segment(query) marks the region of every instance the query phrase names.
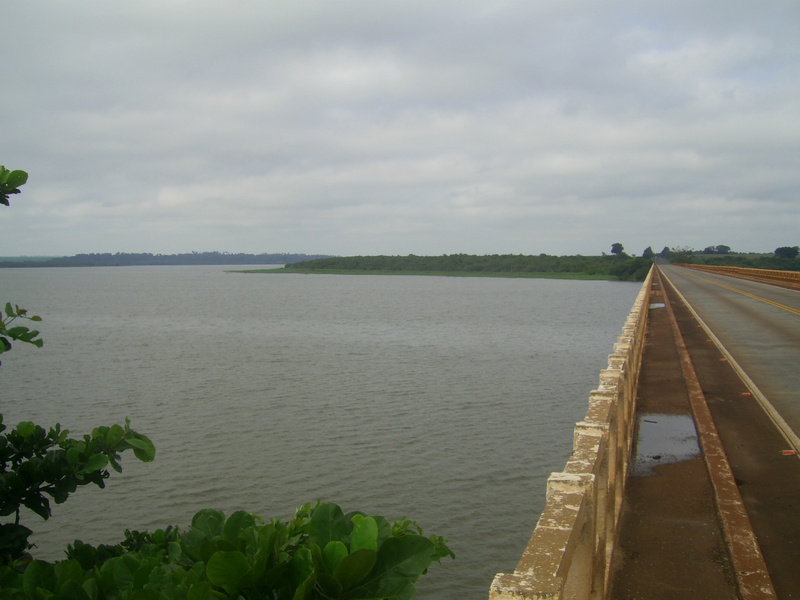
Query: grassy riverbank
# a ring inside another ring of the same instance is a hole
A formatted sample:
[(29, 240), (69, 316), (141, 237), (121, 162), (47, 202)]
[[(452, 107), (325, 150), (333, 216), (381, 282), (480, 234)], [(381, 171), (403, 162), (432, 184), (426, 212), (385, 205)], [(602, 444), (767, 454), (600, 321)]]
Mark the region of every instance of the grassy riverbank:
[(522, 278), (533, 278), (640, 281), (644, 279), (652, 264), (651, 260), (624, 255), (596, 256), (504, 255), (477, 255), (455, 254), (453, 255), (429, 256), (408, 255), (404, 256), (366, 256), (332, 257), (289, 264), (282, 269), (268, 270), (249, 270), (249, 272), (278, 273), (416, 275)]

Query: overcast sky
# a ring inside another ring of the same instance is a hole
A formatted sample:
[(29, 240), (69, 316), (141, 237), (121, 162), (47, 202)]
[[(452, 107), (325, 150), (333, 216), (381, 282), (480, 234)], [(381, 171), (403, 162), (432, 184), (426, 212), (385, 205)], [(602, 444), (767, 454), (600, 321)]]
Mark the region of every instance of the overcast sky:
[(27, 0), (1, 3), (0, 165), (28, 171), (31, 179), (0, 213), (0, 255), (49, 255), (91, 252), (286, 252), (340, 254), (600, 254), (619, 241), (631, 255), (647, 248), (729, 246), (736, 251), (767, 251), (800, 244), (800, 8), (798, 0), (218, 0)]

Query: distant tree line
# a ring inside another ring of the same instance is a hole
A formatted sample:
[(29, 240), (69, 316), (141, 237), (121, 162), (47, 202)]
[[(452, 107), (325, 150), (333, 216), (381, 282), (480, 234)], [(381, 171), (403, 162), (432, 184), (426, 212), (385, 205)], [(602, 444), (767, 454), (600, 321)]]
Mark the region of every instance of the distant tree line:
[(781, 247), (777, 248), (774, 252), (775, 256), (781, 258), (787, 258), (792, 259), (797, 258), (800, 253), (800, 246), (794, 246), (792, 247)]
[(704, 264), (718, 266), (729, 266), (794, 271), (800, 271), (800, 246), (780, 247), (771, 253), (741, 253), (733, 252), (728, 246), (720, 245), (698, 250), (694, 250), (690, 248), (677, 248), (671, 249), (666, 247), (657, 255), (671, 263)]
[(800, 260), (797, 258), (790, 258), (771, 255), (753, 255), (743, 254), (713, 255), (695, 254), (693, 255), (684, 255), (674, 257), (671, 262), (691, 264), (704, 264), (718, 266), (730, 266), (791, 271), (800, 271)]
[(100, 266), (147, 266), (170, 265), (245, 265), (286, 264), (326, 257), (327, 255), (290, 254), (284, 253), (264, 254), (254, 254), (219, 252), (193, 252), (178, 254), (126, 253), (101, 253), (79, 254), (67, 257), (58, 257), (40, 261), (32, 260), (0, 262), (0, 268), (27, 267), (77, 267)]
[(621, 280), (640, 281), (645, 278), (653, 261), (642, 257), (630, 257), (623, 254), (611, 256), (553, 256), (544, 254), (536, 255), (478, 255), (458, 254), (435, 256), (412, 256), (367, 256), (333, 257), (287, 264), (286, 269), (321, 271), (341, 270), (356, 271), (428, 272), (505, 273), (570, 273), (592, 275), (604, 275)]

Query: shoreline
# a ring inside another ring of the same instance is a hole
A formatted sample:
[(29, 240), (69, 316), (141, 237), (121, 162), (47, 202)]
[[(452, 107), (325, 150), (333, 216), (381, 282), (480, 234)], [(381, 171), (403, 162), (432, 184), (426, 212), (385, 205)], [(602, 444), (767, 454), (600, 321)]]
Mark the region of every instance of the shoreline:
[(228, 270), (232, 273), (253, 274), (287, 274), (320, 275), (375, 275), (464, 277), (526, 278), (549, 279), (586, 280), (599, 281), (618, 281), (615, 277), (607, 275), (565, 272), (513, 272), (491, 271), (428, 271), (394, 270), (320, 269), (247, 269), (245, 270)]

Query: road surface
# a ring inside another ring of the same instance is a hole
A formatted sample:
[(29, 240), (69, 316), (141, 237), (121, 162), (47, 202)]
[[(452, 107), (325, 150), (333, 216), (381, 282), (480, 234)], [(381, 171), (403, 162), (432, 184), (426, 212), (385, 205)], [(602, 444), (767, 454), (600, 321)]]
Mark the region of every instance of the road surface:
[(694, 310), (783, 420), (793, 434), (793, 445), (800, 443), (800, 343), (800, 292), (761, 283), (679, 267), (662, 265), (661, 270), (684, 297)]

